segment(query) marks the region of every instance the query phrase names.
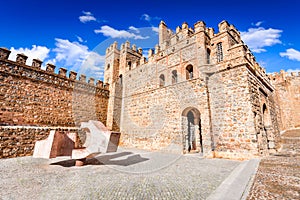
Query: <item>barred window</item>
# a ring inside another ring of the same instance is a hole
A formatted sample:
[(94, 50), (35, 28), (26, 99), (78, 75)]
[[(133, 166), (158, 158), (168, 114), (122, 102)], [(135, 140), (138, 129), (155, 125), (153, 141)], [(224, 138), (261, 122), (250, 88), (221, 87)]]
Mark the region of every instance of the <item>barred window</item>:
[(222, 47), (222, 43), (221, 42), (217, 44), (217, 62), (219, 62), (223, 61), (223, 54)]

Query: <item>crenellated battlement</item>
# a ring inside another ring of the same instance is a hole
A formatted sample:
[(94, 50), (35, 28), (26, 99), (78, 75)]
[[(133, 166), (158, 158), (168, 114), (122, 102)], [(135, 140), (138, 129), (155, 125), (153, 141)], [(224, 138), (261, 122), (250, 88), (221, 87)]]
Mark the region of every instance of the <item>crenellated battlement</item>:
[(219, 32), (215, 32), (213, 28), (209, 27), (206, 27), (206, 25), (204, 21), (199, 21), (195, 23), (193, 27), (189, 27), (189, 25), (185, 22), (183, 22), (181, 26), (177, 26), (174, 34), (170, 28), (169, 30), (165, 22), (161, 21), (159, 25), (159, 42), (160, 50), (164, 50), (165, 49), (169, 46), (175, 45), (179, 42), (185, 39), (188, 39), (201, 32), (204, 32), (206, 36), (207, 36), (211, 39), (223, 33), (228, 32), (238, 43), (241, 41), (239, 32), (235, 27), (235, 26), (230, 24), (226, 21), (225, 20), (221, 22), (218, 25)]
[(0, 97), (0, 102), (2, 106), (0, 112), (0, 125), (45, 126), (76, 126), (82, 121), (87, 121), (91, 119), (106, 122), (107, 108), (109, 96), (109, 85), (99, 80), (95, 82), (94, 78), (87, 78), (85, 74), (78, 75), (73, 71), (68, 72), (67, 68), (59, 68), (57, 71), (55, 65), (47, 63), (45, 70), (41, 68), (43, 61), (34, 58), (31, 65), (26, 65), (27, 56), (23, 54), (17, 54), (16, 61), (8, 60), (10, 52), (7, 48), (0, 48), (0, 78), (1, 84)]
[[(106, 51), (106, 66), (114, 66), (114, 72), (106, 72), (107, 75), (105, 80), (116, 81), (120, 74), (133, 69), (147, 63), (168, 63), (168, 65), (176, 65), (180, 64), (177, 62), (184, 62), (188, 59), (196, 59), (196, 54), (197, 56), (199, 66), (210, 65), (215, 65), (217, 70), (224, 70), (231, 66), (237, 66), (245, 63), (257, 75), (267, 82), (269, 82), (269, 79), (264, 68), (259, 65), (255, 59), (255, 57), (247, 45), (242, 41), (240, 33), (235, 26), (224, 20), (218, 24), (218, 33), (212, 27), (207, 27), (204, 21), (198, 21), (191, 27), (184, 21), (182, 25), (177, 27), (175, 32), (168, 28), (165, 22), (161, 21), (158, 27), (159, 31), (159, 40), (157, 45), (148, 50), (148, 58), (143, 57), (141, 48), (137, 48), (134, 44), (131, 46), (129, 41), (122, 43), (119, 49), (116, 41), (108, 47)], [(221, 43), (222, 59), (218, 58), (218, 44)], [(109, 78), (108, 77), (110, 73), (115, 74)], [(117, 61), (113, 63), (114, 58)], [(175, 60), (177, 63), (173, 63)]]
[(74, 84), (79, 85), (77, 84), (85, 85), (85, 88), (91, 88), (95, 87), (96, 91), (100, 92), (108, 93), (109, 84), (105, 84), (99, 79), (95, 84), (95, 79), (91, 77), (89, 80), (86, 80), (86, 75), (82, 74), (78, 77), (76, 72), (70, 71), (67, 77), (68, 71), (64, 68), (58, 68), (58, 74), (55, 73), (56, 66), (50, 63), (46, 63), (46, 70), (41, 69), (43, 61), (37, 59), (33, 59), (31, 66), (27, 65), (26, 66), (27, 56), (23, 54), (17, 54), (16, 61), (7, 60), (11, 52), (5, 48), (0, 48), (0, 71), (16, 76), (18, 76), (52, 84), (57, 85), (64, 87), (74, 87)]
[(287, 72), (284, 70), (280, 70), (279, 74), (278, 72), (271, 73), (273, 74), (268, 74), (269, 77), (272, 82), (272, 83), (276, 84), (277, 83), (285, 82), (287, 80), (298, 79), (299, 81), (300, 76), (300, 72), (290, 72), (292, 73)]
[(127, 42), (121, 44), (120, 47), (121, 48), (118, 48), (118, 44), (115, 40), (115, 42), (109, 46), (106, 50), (106, 55), (110, 54), (112, 52), (118, 51), (116, 52), (124, 51), (124, 52), (128, 51), (132, 53), (136, 53), (142, 55), (143, 52), (142, 48), (138, 47), (134, 44), (133, 43), (131, 47), (129, 41), (125, 41)]

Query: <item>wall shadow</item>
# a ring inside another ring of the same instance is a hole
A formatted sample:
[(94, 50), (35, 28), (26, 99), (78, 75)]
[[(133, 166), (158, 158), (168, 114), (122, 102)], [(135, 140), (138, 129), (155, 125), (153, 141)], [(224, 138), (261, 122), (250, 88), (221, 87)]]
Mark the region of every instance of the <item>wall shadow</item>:
[[(134, 154), (131, 152), (120, 152), (122, 153), (118, 153), (109, 155), (98, 155), (91, 158), (87, 158), (85, 162), (84, 161), (84, 165), (113, 165), (124, 166), (128, 166), (142, 162), (149, 160), (148, 158), (144, 158), (139, 154)], [(75, 166), (75, 159), (70, 159), (62, 161), (61, 161), (49, 164), (52, 165), (59, 165), (65, 167), (71, 167)], [(123, 159), (119, 159), (121, 157), (123, 157), (124, 156), (128, 156), (128, 157)], [(113, 160), (117, 158), (118, 158), (117, 160)]]

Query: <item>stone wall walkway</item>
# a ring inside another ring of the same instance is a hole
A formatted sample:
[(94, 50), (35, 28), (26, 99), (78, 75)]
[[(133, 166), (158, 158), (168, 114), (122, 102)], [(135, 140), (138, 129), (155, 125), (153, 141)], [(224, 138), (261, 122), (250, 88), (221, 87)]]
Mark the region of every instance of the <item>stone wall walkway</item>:
[(300, 129), (287, 131), (282, 135), (282, 149), (280, 153), (264, 158), (261, 161), (252, 187), (249, 195), (247, 200), (262, 199), (276, 199), (280, 200), (287, 199), (300, 199)]

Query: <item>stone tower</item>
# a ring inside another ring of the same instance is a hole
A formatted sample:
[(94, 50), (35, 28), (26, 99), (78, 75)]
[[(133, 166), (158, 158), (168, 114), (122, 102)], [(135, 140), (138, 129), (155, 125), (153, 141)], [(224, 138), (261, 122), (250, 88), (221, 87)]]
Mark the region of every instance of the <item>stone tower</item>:
[(120, 131), (120, 125), (122, 105), (123, 83), (123, 75), (128, 71), (134, 68), (139, 65), (142, 54), (142, 49), (137, 49), (135, 45), (130, 46), (129, 40), (124, 43), (126, 44), (121, 44), (121, 48), (119, 50), (115, 41), (106, 51), (105, 69), (104, 80), (105, 83), (109, 84), (110, 96), (108, 106), (107, 123), (107, 127), (112, 130), (116, 131)]
[(128, 147), (188, 153), (199, 152), (208, 157), (246, 158), (267, 154), (278, 149), (279, 133), (274, 104), (274, 89), (264, 69), (259, 66), (249, 48), (243, 42), (237, 29), (226, 21), (218, 23), (218, 33), (201, 21), (196, 22), (192, 28), (185, 22), (173, 33), (163, 21), (159, 24), (159, 40), (154, 52), (150, 49), (147, 61), (142, 55), (141, 49), (137, 50), (135, 45), (130, 46), (129, 42), (123, 43), (118, 51), (115, 43), (107, 49), (106, 56), (105, 82), (110, 84), (110, 96), (108, 108), (107, 125), (110, 129), (121, 131), (121, 144)]

